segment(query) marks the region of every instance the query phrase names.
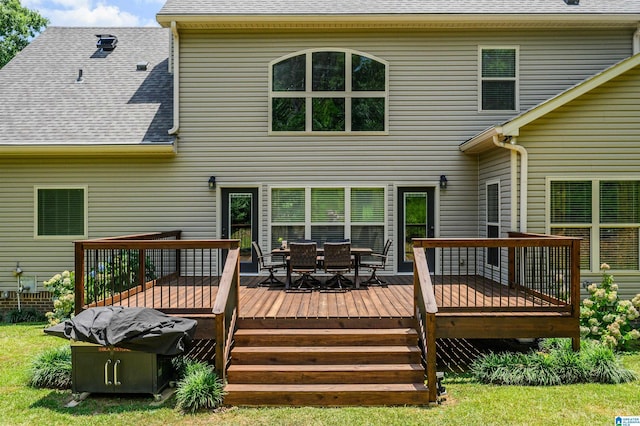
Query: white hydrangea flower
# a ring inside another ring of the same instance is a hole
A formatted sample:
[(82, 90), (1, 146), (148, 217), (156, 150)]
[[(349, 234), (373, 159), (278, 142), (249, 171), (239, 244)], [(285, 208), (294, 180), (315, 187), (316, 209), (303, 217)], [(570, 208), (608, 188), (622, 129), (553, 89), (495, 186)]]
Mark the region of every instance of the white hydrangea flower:
[(590, 299), (585, 299), (583, 302), (583, 306), (590, 308), (594, 306), (594, 302)]

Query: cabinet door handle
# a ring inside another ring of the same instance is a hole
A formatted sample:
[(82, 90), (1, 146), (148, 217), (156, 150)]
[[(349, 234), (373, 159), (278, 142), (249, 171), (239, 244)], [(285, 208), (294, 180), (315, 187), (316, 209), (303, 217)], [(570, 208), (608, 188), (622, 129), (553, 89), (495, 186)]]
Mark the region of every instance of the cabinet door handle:
[(118, 365), (119, 365), (121, 361), (119, 359), (115, 361), (115, 362), (113, 370), (114, 370), (114, 384), (117, 386), (121, 385), (121, 383), (122, 382), (118, 381)]
[(104, 379), (105, 385), (109, 386), (113, 384), (112, 383), (109, 379), (108, 374), (108, 367), (111, 363), (112, 362), (111, 359), (109, 359), (105, 362), (104, 369)]

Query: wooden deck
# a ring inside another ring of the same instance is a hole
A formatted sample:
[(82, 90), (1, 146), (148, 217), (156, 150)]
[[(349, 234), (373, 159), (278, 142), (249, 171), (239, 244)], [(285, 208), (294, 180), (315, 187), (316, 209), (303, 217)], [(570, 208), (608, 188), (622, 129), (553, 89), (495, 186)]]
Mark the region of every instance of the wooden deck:
[[(413, 291), (412, 276), (402, 275), (385, 277), (390, 283), (385, 287), (372, 286), (346, 291), (324, 291), (288, 292), (281, 288), (260, 287), (256, 285), (263, 277), (248, 276), (242, 277), (239, 298), (240, 318), (253, 319), (384, 318), (413, 318)], [(503, 315), (543, 315), (540, 312), (518, 312), (518, 308), (548, 308), (553, 305), (547, 300), (485, 280), (480, 279), (468, 284), (439, 285), (435, 279), (435, 296), (442, 315), (448, 313), (448, 308), (473, 307), (473, 312), (457, 312), (457, 315), (494, 316), (505, 306)], [(210, 313), (217, 294), (217, 279), (213, 277), (182, 277), (178, 286), (155, 286), (122, 299), (114, 305), (133, 307), (144, 306), (171, 313)], [(563, 313), (550, 311), (544, 315), (557, 315)]]

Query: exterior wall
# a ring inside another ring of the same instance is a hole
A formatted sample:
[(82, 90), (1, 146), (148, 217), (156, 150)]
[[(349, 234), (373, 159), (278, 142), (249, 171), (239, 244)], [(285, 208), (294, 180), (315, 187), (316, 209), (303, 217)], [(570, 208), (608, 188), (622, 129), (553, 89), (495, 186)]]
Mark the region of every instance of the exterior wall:
[[(22, 310), (33, 309), (42, 314), (53, 311), (53, 303), (52, 296), (49, 292), (43, 291), (36, 293), (24, 293), (20, 294), (20, 305)], [(5, 298), (4, 290), (0, 295), (0, 322), (7, 313), (18, 310), (18, 296), (16, 291), (7, 291)]]
[(479, 229), (479, 236), (483, 237), (487, 237), (486, 226), (486, 205), (487, 201), (486, 186), (487, 182), (499, 182), (500, 186), (500, 237), (507, 237), (507, 232), (518, 230), (511, 227), (511, 192), (512, 188), (511, 175), (511, 152), (505, 149), (497, 149), (481, 154), (479, 158), (478, 189), (479, 199), (478, 219)]
[[(34, 239), (34, 185), (87, 185), (89, 238), (182, 228), (184, 238), (217, 238), (220, 228), (217, 222), (220, 187), (260, 186), (261, 244), (268, 242), (269, 185), (310, 185), (314, 186), (375, 185), (387, 187), (387, 232), (397, 250), (395, 189), (399, 186), (437, 186), (440, 175), (445, 174), (449, 182), (447, 190), (436, 189), (436, 235), (444, 237), (479, 237), (478, 158), (460, 153), (458, 145), (488, 126), (508, 119), (512, 113), (477, 113), (477, 46), (520, 46), (520, 110), (527, 109), (631, 54), (631, 32), (619, 30), (574, 31), (495, 31), (339, 33), (320, 32), (312, 34), (290, 33), (233, 34), (185, 32), (180, 37), (180, 137), (177, 156), (170, 158), (0, 158), (0, 289), (14, 290), (15, 280), (11, 274), (18, 260), (26, 276), (38, 276), (39, 285), (54, 274), (73, 267), (73, 242)], [(296, 51), (324, 47), (350, 48), (374, 55), (390, 63), (389, 135), (378, 136), (335, 135), (327, 136), (290, 136), (268, 135), (268, 65), (271, 60)], [(206, 180), (213, 175), (217, 177), (218, 191), (209, 191)]]
[[(530, 232), (548, 232), (546, 180), (550, 178), (616, 178), (640, 180), (640, 145), (638, 141), (640, 133), (640, 69), (636, 68), (549, 114), (522, 129), (518, 142), (529, 151), (529, 208), (528, 223)], [(615, 278), (620, 285), (620, 297), (630, 297), (640, 291), (640, 272), (614, 272)], [(582, 280), (600, 282), (600, 274), (583, 272)]]

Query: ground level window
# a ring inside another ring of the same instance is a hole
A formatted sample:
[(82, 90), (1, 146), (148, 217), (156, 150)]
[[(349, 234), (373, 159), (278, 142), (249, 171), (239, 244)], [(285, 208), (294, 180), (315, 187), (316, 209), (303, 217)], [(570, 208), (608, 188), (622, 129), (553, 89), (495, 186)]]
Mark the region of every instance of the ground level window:
[(36, 188), (36, 233), (36, 237), (86, 237), (86, 188)]
[(551, 181), (549, 187), (550, 195), (549, 218), (551, 234), (578, 237), (582, 238), (581, 249), (581, 269), (596, 271), (601, 263), (607, 263), (615, 270), (631, 270), (635, 271), (640, 269), (640, 181), (622, 180), (584, 180), (580, 181)]
[(336, 241), (349, 240), (354, 247), (370, 247), (375, 251), (383, 249), (385, 234), (384, 188), (335, 187), (329, 188), (271, 188), (271, 249), (280, 246), (283, 240), (289, 241), (310, 240), (316, 241), (321, 246), (328, 241)]

